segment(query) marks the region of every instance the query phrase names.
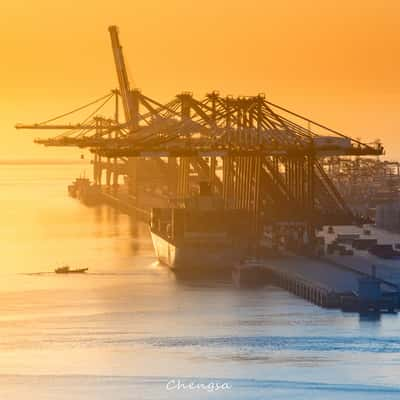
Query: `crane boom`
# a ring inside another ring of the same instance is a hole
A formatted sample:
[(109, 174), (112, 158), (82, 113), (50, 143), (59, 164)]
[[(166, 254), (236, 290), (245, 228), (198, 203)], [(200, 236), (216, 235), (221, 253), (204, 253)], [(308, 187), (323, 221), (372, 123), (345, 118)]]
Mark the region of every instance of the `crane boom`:
[(86, 124), (59, 124), (55, 125), (29, 124), (16, 124), (15, 127), (17, 129), (26, 129), (31, 130), (35, 129), (40, 130), (73, 130), (82, 129), (80, 130), (94, 129), (95, 127), (94, 125)]
[(120, 44), (118, 30), (117, 26), (110, 26), (109, 30), (111, 41), (115, 64), (117, 72), (119, 87), (123, 105), (126, 121), (131, 128), (136, 128), (137, 118), (137, 106), (135, 105), (134, 92), (131, 90), (126, 68), (125, 62), (123, 54), (122, 47)]

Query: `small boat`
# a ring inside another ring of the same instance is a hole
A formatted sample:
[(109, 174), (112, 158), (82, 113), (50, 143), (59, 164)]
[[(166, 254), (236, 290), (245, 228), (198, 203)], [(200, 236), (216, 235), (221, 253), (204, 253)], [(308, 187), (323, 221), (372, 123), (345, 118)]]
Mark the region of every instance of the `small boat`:
[(76, 273), (84, 273), (89, 270), (87, 269), (89, 268), (84, 268), (72, 269), (68, 266), (64, 266), (55, 269), (55, 273), (61, 274)]

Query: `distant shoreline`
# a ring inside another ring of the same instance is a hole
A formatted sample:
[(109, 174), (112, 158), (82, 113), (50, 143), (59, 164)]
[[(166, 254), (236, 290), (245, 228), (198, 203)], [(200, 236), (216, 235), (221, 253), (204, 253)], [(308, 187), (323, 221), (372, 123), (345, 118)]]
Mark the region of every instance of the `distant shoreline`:
[(0, 165), (89, 165), (91, 161), (87, 159), (83, 160), (72, 160), (64, 159), (66, 160), (48, 159), (32, 159), (10, 160), (1, 160), (0, 158)]

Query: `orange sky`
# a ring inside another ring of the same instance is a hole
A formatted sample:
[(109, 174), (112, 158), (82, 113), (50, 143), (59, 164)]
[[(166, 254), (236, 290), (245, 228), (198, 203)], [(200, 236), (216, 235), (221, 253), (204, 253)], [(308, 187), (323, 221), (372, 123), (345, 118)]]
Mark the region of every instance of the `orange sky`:
[(119, 26), (128, 66), (137, 86), (150, 97), (166, 100), (184, 90), (191, 90), (199, 97), (214, 88), (224, 94), (248, 95), (265, 92), (269, 99), (327, 124), (352, 136), (371, 141), (379, 137), (383, 140), (389, 158), (400, 159), (399, 121), (400, 83), (400, 2), (393, 0), (370, 1), (340, 0), (330, 1), (205, 0), (199, 1), (177, 0), (132, 0), (94, 1), (14, 0), (3, 4), (0, 17), (0, 42), (2, 54), (0, 65), (1, 144), (0, 158), (76, 157), (79, 151), (67, 152), (61, 149), (43, 149), (31, 144), (31, 138), (39, 133), (28, 134), (15, 131), (12, 126), (17, 122), (39, 121), (68, 110), (100, 96), (117, 85), (107, 28), (111, 23)]

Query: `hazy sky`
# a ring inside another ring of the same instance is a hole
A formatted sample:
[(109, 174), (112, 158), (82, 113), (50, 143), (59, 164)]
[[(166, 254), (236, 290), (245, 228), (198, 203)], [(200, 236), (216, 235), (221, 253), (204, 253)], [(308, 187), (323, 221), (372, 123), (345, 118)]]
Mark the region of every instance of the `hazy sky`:
[(101, 96), (117, 85), (107, 28), (111, 24), (118, 25), (129, 69), (137, 87), (151, 97), (167, 100), (183, 90), (191, 90), (199, 97), (215, 88), (223, 94), (248, 95), (264, 92), (269, 99), (366, 141), (382, 138), (390, 158), (400, 159), (399, 121), (400, 91), (400, 4), (398, 0), (365, 1), (345, 0), (325, 1), (211, 0), (194, 1), (184, 0), (132, 0), (94, 1), (14, 0), (2, 3), (0, 17), (0, 39), (2, 55), (0, 66), (1, 140), (0, 157), (5, 158), (76, 155), (79, 151), (66, 153), (62, 150), (44, 149), (30, 144), (30, 139), (40, 133), (24, 134), (13, 130), (14, 123), (40, 121)]

